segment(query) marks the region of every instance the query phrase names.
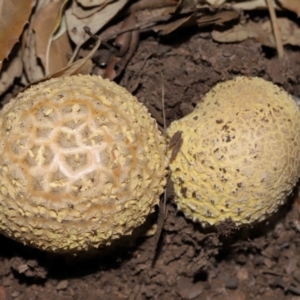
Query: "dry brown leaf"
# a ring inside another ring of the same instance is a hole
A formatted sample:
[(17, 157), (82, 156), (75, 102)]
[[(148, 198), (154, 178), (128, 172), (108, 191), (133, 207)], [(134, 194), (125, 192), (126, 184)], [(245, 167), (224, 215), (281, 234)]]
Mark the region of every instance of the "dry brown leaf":
[(292, 11), (296, 13), (299, 18), (300, 16), (300, 0), (278, 0), (278, 1), (282, 6), (283, 7), (288, 10)]
[[(262, 9), (267, 9), (268, 7), (266, 1), (267, 0), (246, 0), (242, 1), (230, 0), (205, 0), (210, 6), (215, 7), (224, 7), (224, 6), (235, 9), (247, 10)], [(280, 7), (276, 4), (274, 0), (274, 8), (279, 9)]]
[(197, 23), (199, 27), (202, 27), (214, 24), (222, 24), (238, 18), (239, 16), (239, 14), (237, 12), (233, 11), (220, 11), (213, 15), (204, 15), (197, 19)]
[[(88, 7), (87, 5), (83, 10), (82, 7), (79, 5), (74, 5), (73, 8), (73, 13), (78, 19), (82, 19), (90, 17), (96, 13), (104, 8), (104, 6), (105, 6), (111, 2), (115, 1), (113, 0), (106, 0), (100, 5)], [(78, 3), (80, 2), (78, 1), (77, 1)]]
[(82, 45), (89, 37), (84, 31), (84, 26), (90, 27), (91, 32), (96, 33), (108, 23), (124, 6), (129, 0), (120, 0), (115, 2), (110, 3), (107, 5), (105, 7), (88, 18), (80, 19), (74, 14), (74, 9), (81, 9), (75, 1), (73, 1), (72, 5), (67, 9), (65, 13), (66, 17), (66, 21), (69, 35), (73, 42), (77, 45)]
[(95, 14), (103, 8), (102, 6), (98, 6), (87, 9), (82, 9), (82, 7), (77, 5), (73, 5), (73, 8), (72, 13), (79, 19), (83, 19), (88, 18)]
[(56, 17), (53, 29), (52, 30), (52, 36), (54, 36), (54, 35), (58, 30), (61, 26), (61, 25), (63, 18), (64, 9), (66, 4), (69, 0), (59, 0), (60, 6), (59, 12), (56, 15)]
[(21, 57), (22, 48), (19, 46), (17, 51), (14, 53), (15, 48), (14, 47), (12, 58), (7, 59), (9, 60), (4, 61), (2, 71), (0, 75), (0, 95), (4, 93), (13, 83), (15, 79), (16, 78), (21, 76), (22, 74), (23, 69), (23, 65)]
[(46, 6), (51, 2), (55, 0), (37, 0), (37, 2), (35, 8), (35, 13), (36, 13), (41, 9)]
[[(36, 16), (38, 16), (40, 11), (41, 11), (50, 4), (54, 0), (39, 0), (36, 2), (35, 13), (31, 17), (30, 24), (28, 29), (24, 35), (23, 33), (22, 42), (22, 47), (23, 51), (22, 52), (24, 67), (25, 74), (28, 82), (32, 82), (37, 80), (41, 78), (45, 75), (43, 65), (41, 60), (37, 57), (36, 48), (35, 33), (32, 28), (32, 25)], [(57, 2), (61, 0), (56, 0), (53, 2)], [(41, 35), (42, 37), (42, 32)]]
[(222, 5), (227, 1), (225, 0), (206, 0), (205, 2), (209, 4), (209, 5), (214, 7), (218, 7)]
[(0, 55), (0, 71), (2, 66), (3, 60), (8, 57), (9, 54), (15, 44), (19, 39), (24, 26), (28, 21), (32, 8), (36, 0), (28, 0), (24, 1), (16, 0), (0, 0)]
[[(270, 20), (261, 23), (255, 23), (251, 21), (245, 24), (238, 24), (227, 30), (222, 30), (222, 27), (218, 27), (212, 32), (212, 36), (215, 41), (222, 42), (239, 42), (244, 40), (248, 38), (254, 38), (258, 40), (263, 45), (275, 48), (276, 46), (273, 34), (272, 33), (272, 26)], [(300, 46), (300, 29), (298, 25), (292, 21), (286, 18), (278, 18), (278, 24), (280, 32), (283, 45), (287, 45), (288, 44), (296, 46)]]
[(164, 24), (160, 24), (152, 27), (152, 28), (155, 32), (159, 32), (159, 34), (164, 35), (170, 34), (172, 32), (179, 28), (185, 27), (186, 26), (195, 25), (196, 23), (196, 18), (194, 14), (193, 14), (186, 17), (181, 18), (174, 21), (168, 22)]
[[(287, 44), (295, 46), (300, 46), (300, 29), (298, 25), (292, 21), (286, 18), (278, 18), (278, 25), (280, 32), (283, 45), (287, 45)], [(261, 27), (265, 34), (265, 36), (268, 36), (268, 39), (264, 40), (263, 43), (264, 44), (271, 47), (275, 47), (275, 42), (274, 38), (272, 34), (272, 26), (270, 21), (267, 21), (263, 23)]]
[(99, 47), (101, 43), (101, 42), (100, 38), (96, 43), (92, 50), (83, 58), (78, 60), (66, 67), (56, 72), (42, 78), (30, 83), (30, 84), (23, 89), (23, 91), (30, 87), (31, 86), (47, 80), (52, 78), (56, 78), (66, 76), (70, 76), (78, 74), (89, 74), (93, 66), (91, 62), (91, 59)]
[(181, 3), (183, 1), (179, 0), (141, 0), (132, 4), (129, 9), (130, 12), (136, 12), (140, 10), (150, 9), (163, 8), (169, 6), (174, 6), (174, 8), (172, 10), (172, 12), (176, 12), (175, 11)]
[(59, 2), (51, 2), (45, 6), (36, 13), (32, 22), (32, 29), (34, 30), (35, 34), (36, 55), (41, 61), (45, 68), (46, 62), (46, 53), (48, 42), (52, 33), (57, 15), (60, 10), (60, 6), (61, 6)]
[(115, 1), (113, 0), (78, 0), (76, 1), (84, 7), (92, 7), (96, 6), (105, 5), (109, 3), (110, 2)]
[(174, 8), (172, 7), (162, 7), (164, 8), (148, 9), (143, 10), (139, 11), (136, 11), (135, 13), (138, 25), (139, 24), (147, 24), (151, 25), (152, 24), (153, 26), (157, 24), (157, 21), (168, 21), (171, 17), (172, 12), (173, 14)]
[[(91, 70), (87, 71), (90, 66), (90, 61), (93, 56), (99, 47), (101, 43), (101, 42), (100, 38), (95, 44), (92, 50), (83, 58), (76, 61), (68, 66), (64, 68), (59, 71), (47, 76), (47, 80), (49, 78), (55, 78), (65, 76), (69, 76), (77, 74), (86, 74), (90, 73)], [(86, 63), (88, 66), (88, 68), (86, 68)]]
[(240, 42), (245, 40), (248, 38), (257, 38), (258, 36), (256, 28), (254, 23), (251, 22), (244, 24), (238, 24), (226, 30), (221, 30), (224, 28), (220, 27), (215, 27), (217, 28), (212, 31), (212, 37), (215, 41), (225, 43)]
[(50, 74), (56, 72), (61, 69), (67, 66), (69, 58), (68, 55), (72, 53), (72, 49), (69, 40), (68, 34), (69, 33), (65, 32), (53, 41), (50, 50), (50, 55), (49, 72)]
[[(238, 13), (234, 11), (221, 11), (213, 15), (204, 15), (197, 19), (194, 14), (189, 15), (185, 17), (172, 21), (165, 23), (153, 26), (152, 29), (160, 34), (165, 35), (170, 33), (181, 27), (193, 25), (198, 24), (199, 27), (202, 27), (214, 24), (222, 24), (226, 22), (230, 21), (239, 17)], [(168, 9), (169, 8), (159, 9), (160, 15), (167, 15)], [(153, 13), (158, 10), (147, 10), (146, 12), (150, 13), (153, 19)], [(141, 19), (141, 12), (139, 14), (139, 19)], [(143, 20), (147, 19), (144, 17)], [(144, 10), (142, 13), (144, 15)], [(151, 18), (148, 20), (151, 21)]]
[(23, 36), (24, 41), (26, 36), (26, 40), (25, 42), (26, 46), (24, 47), (23, 58), (24, 70), (27, 78), (29, 82), (32, 82), (37, 80), (43, 77), (44, 75), (44, 71), (42, 66), (37, 59), (35, 43), (35, 39), (33, 30), (29, 28), (27, 34)]

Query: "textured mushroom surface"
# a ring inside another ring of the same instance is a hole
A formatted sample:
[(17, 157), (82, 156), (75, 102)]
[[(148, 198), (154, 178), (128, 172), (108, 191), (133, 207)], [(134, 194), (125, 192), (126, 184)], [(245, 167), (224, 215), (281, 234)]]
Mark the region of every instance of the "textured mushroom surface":
[(2, 109), (0, 116), (0, 232), (20, 242), (42, 249), (59, 252), (86, 250), (110, 243), (114, 239), (124, 235), (130, 235), (133, 229), (143, 223), (146, 217), (157, 203), (165, 185), (166, 167), (168, 163), (165, 153), (165, 141), (147, 110), (140, 102), (123, 88), (114, 83), (96, 76), (72, 76), (64, 78), (52, 79), (34, 86), (19, 95)]
[(199, 103), (193, 112), (180, 120), (173, 122), (168, 130), (168, 134), (171, 138), (177, 132), (182, 132), (182, 144), (180, 150), (171, 164), (171, 178), (174, 184), (177, 205), (189, 219), (212, 225), (230, 219), (238, 226), (244, 224), (262, 220), (277, 210), (291, 192), (297, 181), (300, 171), (300, 114), (297, 106), (289, 94), (271, 83), (259, 78), (238, 77), (233, 80), (218, 84), (205, 96), (204, 101)]

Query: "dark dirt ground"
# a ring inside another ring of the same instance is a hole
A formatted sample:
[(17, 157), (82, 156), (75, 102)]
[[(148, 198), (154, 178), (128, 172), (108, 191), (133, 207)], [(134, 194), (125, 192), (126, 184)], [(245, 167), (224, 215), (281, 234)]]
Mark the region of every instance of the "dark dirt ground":
[[(153, 263), (154, 237), (141, 237), (136, 240), (136, 244), (118, 247), (114, 250), (108, 249), (105, 254), (70, 257), (49, 254), (23, 246), (0, 235), (0, 300), (57, 299), (61, 300), (82, 299), (90, 300), (97, 299), (104, 300), (127, 299), (131, 300), (148, 299), (168, 299), (243, 300), (250, 299), (263, 300), (286, 299), (295, 300), (300, 298), (300, 198), (297, 191), (276, 216), (264, 223), (251, 228), (245, 228), (226, 236), (225, 230), (213, 231), (205, 231), (198, 225), (186, 220), (182, 214), (177, 212), (172, 196), (172, 188), (168, 188), (168, 212), (155, 260)], [(300, 48), (285, 48), (286, 58), (278, 60), (275, 50), (264, 48), (258, 43), (252, 40), (234, 44), (219, 44), (212, 41), (209, 31), (203, 33), (183, 31), (161, 40), (154, 35), (146, 35), (142, 37), (138, 50), (120, 80), (120, 84), (125, 86), (143, 102), (162, 126), (162, 86), (164, 90), (167, 124), (191, 112), (196, 104), (210, 88), (218, 82), (240, 75), (259, 76), (272, 81), (296, 96), (300, 96)], [(156, 214), (149, 221), (150, 228), (156, 221)]]

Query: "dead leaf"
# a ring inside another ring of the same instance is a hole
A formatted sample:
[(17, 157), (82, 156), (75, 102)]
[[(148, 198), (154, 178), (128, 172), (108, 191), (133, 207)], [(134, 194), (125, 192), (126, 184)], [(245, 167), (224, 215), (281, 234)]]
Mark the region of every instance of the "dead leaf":
[[(212, 33), (212, 36), (215, 41), (222, 42), (239, 42), (244, 40), (248, 38), (254, 38), (262, 44), (266, 46), (275, 48), (276, 46), (274, 38), (272, 32), (272, 26), (270, 20), (268, 20), (263, 23), (257, 23), (250, 21), (245, 24), (238, 24), (229, 29), (224, 30), (224, 28), (220, 26), (215, 28)], [(292, 21), (286, 18), (278, 18), (278, 24), (280, 32), (283, 45), (287, 45), (288, 44), (296, 46), (300, 46), (300, 29), (298, 25)]]
[(100, 38), (96, 43), (95, 45), (88, 55), (85, 57), (76, 61), (68, 66), (60, 70), (59, 71), (44, 77), (31, 83), (23, 89), (23, 91), (30, 87), (31, 86), (47, 80), (53, 78), (57, 78), (66, 76), (70, 76), (78, 74), (86, 74), (90, 73), (92, 67), (91, 64), (91, 59), (99, 47), (101, 43), (101, 42)]
[(0, 55), (0, 71), (2, 66), (3, 60), (8, 57), (9, 54), (15, 44), (19, 39), (22, 32), (24, 26), (28, 21), (33, 5), (34, 7), (35, 0), (19, 1), (21, 0), (9, 0), (11, 1), (0, 0)]
[(72, 49), (69, 40), (68, 33), (64, 32), (61, 36), (53, 41), (50, 49), (50, 53), (49, 57), (50, 59), (49, 68), (49, 72), (50, 74), (56, 72), (61, 69), (67, 66), (69, 59), (68, 54), (72, 54)]
[(227, 22), (231, 21), (238, 18), (240, 14), (235, 11), (220, 11), (213, 15), (204, 15), (200, 17), (197, 19), (197, 23), (199, 27), (202, 27), (214, 24), (223, 24)]
[(37, 2), (35, 8), (35, 13), (36, 13), (42, 9), (42, 8), (46, 6), (51, 2), (55, 0), (37, 0)]
[(60, 7), (59, 11), (56, 15), (56, 16), (53, 28), (52, 27), (52, 32), (51, 36), (54, 36), (55, 34), (61, 26), (62, 21), (63, 17), (63, 14), (65, 6), (68, 1), (69, 0), (60, 0), (59, 3), (60, 3)]
[[(130, 32), (129, 43), (126, 53), (123, 57), (118, 56), (119, 52), (111, 56), (110, 60), (108, 63), (103, 77), (108, 79), (113, 80), (121, 74), (132, 57), (138, 46), (139, 42), (139, 30), (135, 30)], [(119, 35), (116, 40), (120, 37)]]
[[(173, 7), (162, 7), (164, 8), (148, 9), (147, 9), (135, 12), (137, 22), (141, 28), (145, 25), (147, 24), (147, 27), (153, 26), (157, 25), (158, 22), (166, 22), (170, 20), (172, 16), (173, 15), (171, 15), (174, 9)], [(158, 26), (156, 31), (163, 30), (163, 28), (161, 29), (160, 30)]]
[[(47, 75), (50, 71), (49, 70), (50, 63), (52, 66), (52, 71), (56, 67), (52, 64), (56, 64), (56, 60), (49, 58), (52, 39), (54, 34), (60, 26), (62, 19), (62, 12), (63, 8), (67, 1), (65, 0), (63, 1), (55, 2), (51, 2), (38, 11), (34, 17), (32, 24), (32, 28), (35, 32), (35, 36), (36, 54), (40, 59)], [(55, 53), (56, 58), (60, 53), (63, 58), (67, 54), (60, 51), (59, 53)], [(56, 69), (56, 70), (61, 68), (60, 64)], [(51, 49), (52, 54), (55, 49)], [(69, 49), (72, 47), (70, 45)]]
[(98, 40), (95, 46), (87, 56), (83, 58), (76, 61), (70, 65), (64, 68), (59, 71), (52, 74), (46, 77), (46, 79), (62, 77), (63, 76), (69, 76), (79, 74), (85, 74), (89, 73), (91, 71), (87, 72), (86, 69), (84, 67), (86, 63), (89, 63), (89, 61), (99, 47), (101, 42), (102, 41)]
[(135, 12), (141, 10), (149, 9), (164, 8), (168, 6), (175, 6), (175, 9), (173, 9), (173, 13), (175, 11), (177, 7), (181, 4), (181, 1), (175, 0), (141, 0), (132, 4), (129, 9), (130, 12)]
[[(11, 54), (15, 54), (12, 57), (5, 61), (4, 60), (2, 71), (0, 74), (0, 95), (4, 93), (13, 83), (15, 79), (16, 78), (21, 76), (23, 71), (23, 65), (21, 56), (22, 50), (20, 45), (17, 50), (14, 48)], [(13, 52), (16, 50), (16, 53)]]
[(256, 38), (258, 37), (257, 30), (254, 23), (252, 22), (248, 22), (250, 23), (242, 24), (238, 24), (228, 29), (224, 30), (222, 26), (218, 27), (214, 27), (216, 28), (212, 31), (212, 37), (215, 41), (223, 43), (225, 43), (240, 42), (245, 40), (248, 38)]
[(183, 143), (182, 133), (184, 133), (181, 131), (177, 131), (171, 138), (169, 142), (168, 149), (172, 149), (170, 160), (170, 163), (173, 162), (180, 150)]
[(26, 35), (23, 36), (23, 39), (26, 46), (24, 46), (23, 58), (24, 70), (27, 78), (29, 82), (32, 82), (37, 80), (43, 77), (44, 75), (44, 70), (37, 58), (36, 51), (35, 42), (35, 38), (33, 30), (29, 28)]
[(73, 8), (72, 13), (79, 19), (84, 19), (90, 17), (99, 11), (103, 8), (102, 6), (98, 6), (87, 9), (83, 9), (81, 8), (83, 7), (74, 5)]
[[(32, 15), (30, 22), (29, 27), (25, 34), (23, 34), (22, 43), (23, 53), (23, 57), (24, 69), (28, 82), (32, 82), (40, 79), (45, 76), (42, 60), (37, 57), (36, 48), (35, 32), (33, 31), (32, 26), (34, 22), (35, 17), (39, 15), (39, 12), (44, 11), (42, 10), (54, 1), (52, 0), (38, 0), (36, 4), (35, 10), (35, 14)], [(39, 35), (41, 36), (41, 40), (40, 44), (45, 43), (43, 37), (43, 32)], [(45, 47), (40, 50), (45, 49)], [(45, 58), (45, 53), (43, 54)], [(56, 0), (55, 2), (60, 1)]]
[[(132, 39), (132, 31), (127, 31), (129, 32), (125, 32), (122, 34), (118, 35), (114, 41), (114, 44), (118, 49), (116, 56), (121, 57), (123, 57), (128, 51), (129, 50)], [(123, 22), (120, 29), (123, 30), (129, 29), (136, 25), (136, 21), (135, 14), (133, 13), (129, 15)]]
[(77, 45), (82, 45), (89, 37), (84, 31), (84, 26), (90, 27), (91, 32), (96, 33), (106, 25), (124, 6), (129, 0), (120, 0), (108, 4), (102, 9), (89, 17), (83, 19), (79, 19), (74, 13), (74, 9), (79, 9), (83, 10), (74, 0), (72, 4), (65, 12), (66, 17), (66, 21), (69, 35), (73, 42)]
[(153, 26), (153, 28), (152, 28), (155, 32), (159, 32), (159, 34), (164, 35), (170, 34), (172, 32), (179, 28), (181, 28), (186, 26), (195, 25), (196, 23), (196, 16), (193, 14), (190, 15), (173, 21), (171, 21), (166, 23)]
[[(300, 29), (298, 25), (294, 22), (286, 18), (278, 18), (277, 17), (279, 30), (280, 30), (281, 38), (283, 45), (287, 45), (287, 44), (295, 46), (300, 46)], [(265, 34), (265, 36), (269, 36), (267, 40), (263, 41), (263, 45), (264, 44), (271, 47), (275, 47), (275, 42), (274, 38), (272, 34), (272, 26), (270, 21), (269, 20), (265, 22), (264, 22), (261, 27)]]
[(99, 47), (101, 43), (101, 42), (100, 38), (95, 44), (95, 45), (88, 55), (87, 55), (83, 58), (76, 61), (68, 66), (64, 68), (59, 71), (47, 76), (47, 79), (52, 78), (56, 78), (64, 76), (69, 76), (77, 74), (86, 74), (90, 73), (90, 69), (87, 73), (87, 68), (84, 66), (87, 64), (89, 65), (91, 59)]
[(105, 5), (115, 0), (77, 0), (78, 3), (85, 7), (92, 7), (96, 6)]
[(296, 13), (297, 17), (300, 17), (300, 0), (278, 0), (278, 1), (282, 6), (283, 7), (288, 10), (292, 11)]
[(225, 3), (227, 1), (225, 0), (208, 0), (204, 1), (207, 2), (210, 6), (215, 7), (219, 7)]
[[(266, 9), (268, 8), (267, 4), (265, 0), (244, 0), (240, 1), (232, 0), (204, 0), (211, 6), (215, 8), (227, 6), (225, 7), (229, 8), (245, 10)], [(274, 1), (274, 8), (279, 9), (281, 8)]]

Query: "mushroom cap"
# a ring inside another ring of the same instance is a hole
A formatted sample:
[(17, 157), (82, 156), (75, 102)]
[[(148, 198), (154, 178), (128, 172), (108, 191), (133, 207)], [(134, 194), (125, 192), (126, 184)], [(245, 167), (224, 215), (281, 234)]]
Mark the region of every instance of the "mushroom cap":
[(33, 86), (21, 93), (0, 111), (0, 232), (5, 235), (25, 244), (41, 249), (57, 252), (82, 251), (108, 244), (113, 240), (123, 235), (130, 235), (134, 228), (142, 224), (159, 200), (159, 196), (164, 190), (167, 163), (165, 140), (144, 105), (123, 88), (114, 83), (97, 76), (84, 75), (52, 79)]
[[(172, 123), (168, 130), (168, 136), (172, 137), (176, 132), (182, 132), (182, 145), (174, 160), (170, 163), (171, 177), (174, 184), (175, 194), (175, 200), (179, 208), (187, 217), (204, 225), (214, 225), (230, 219), (238, 226), (264, 220), (268, 216), (276, 211), (293, 189), (300, 173), (300, 112), (292, 97), (286, 92), (277, 86), (260, 78), (238, 77), (232, 80), (217, 84), (196, 107), (192, 113), (179, 120)], [(168, 150), (171, 158), (172, 150)]]

